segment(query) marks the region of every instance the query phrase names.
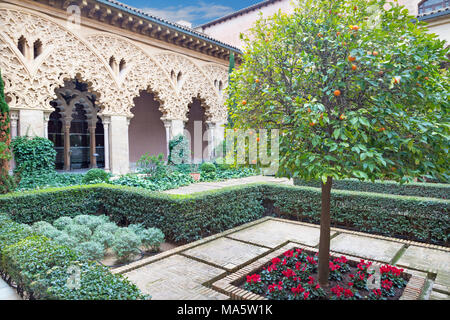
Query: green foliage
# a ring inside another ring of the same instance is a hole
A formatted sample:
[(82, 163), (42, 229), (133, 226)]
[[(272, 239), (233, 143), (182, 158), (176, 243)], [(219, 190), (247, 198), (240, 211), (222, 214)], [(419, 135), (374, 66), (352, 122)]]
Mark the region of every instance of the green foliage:
[(122, 261), (126, 261), (131, 259), (132, 257), (140, 252), (139, 248), (141, 241), (138, 235), (132, 230), (128, 228), (120, 228), (114, 235), (114, 241), (112, 247), (117, 257)]
[(50, 173), (54, 172), (56, 155), (54, 148), (53, 142), (48, 139), (41, 137), (18, 136), (14, 138), (11, 143), (14, 153), (14, 157), (16, 164), (15, 172), (20, 172), (22, 178), (31, 175), (36, 175)]
[[(424, 183), (414, 183), (401, 184), (391, 181), (383, 181), (367, 182), (354, 179), (345, 179), (343, 180), (337, 180), (333, 182), (333, 188), (335, 189), (355, 191), (401, 195), (423, 197), (431, 198), (448, 199), (450, 194), (450, 184)], [(320, 187), (320, 181), (306, 181), (299, 179), (294, 179), (294, 184), (301, 186)]]
[[(7, 275), (18, 286), (18, 290), (28, 292), (34, 299), (71, 300), (123, 300), (149, 299), (150, 297), (142, 294), (136, 286), (120, 275), (114, 275), (110, 273), (109, 269), (92, 262), (79, 262), (81, 257), (66, 246), (54, 242), (42, 236), (33, 235), (30, 227), (13, 222), (7, 215), (0, 214), (0, 270), (3, 275)], [(68, 286), (71, 275), (79, 270), (79, 287), (72, 288)]]
[(141, 156), (141, 158), (137, 162), (137, 170), (141, 173), (150, 175), (153, 178), (160, 178), (164, 177), (167, 173), (167, 167), (164, 160), (164, 154), (161, 153), (157, 156), (150, 155), (148, 152)]
[(184, 135), (180, 134), (175, 137), (169, 141), (169, 152), (168, 163), (175, 165), (183, 164), (187, 164), (191, 162), (191, 150), (189, 141)]
[(32, 284), (39, 276), (55, 266), (63, 265), (76, 259), (76, 255), (69, 248), (54, 243), (46, 237), (36, 235), (28, 237), (14, 244), (2, 249), (1, 269), (10, 276), (15, 283), (26, 291), (32, 292)]
[[(17, 180), (16, 176), (13, 176), (9, 175), (9, 173), (2, 169), (0, 169), (0, 194), (4, 194), (15, 191), (17, 188)], [(1, 151), (0, 149), (0, 153), (1, 155)]]
[(57, 229), (49, 223), (44, 221), (38, 221), (40, 222), (35, 222), (32, 226), (32, 231), (36, 234), (37, 234), (53, 239), (61, 235), (62, 235), (62, 231)]
[(77, 224), (86, 226), (93, 232), (99, 226), (110, 221), (108, 217), (104, 215), (100, 216), (90, 215), (79, 215), (74, 218), (73, 217), (73, 222)]
[(73, 224), (69, 224), (64, 230), (68, 235), (74, 238), (78, 241), (88, 241), (90, 238), (92, 234), (91, 230), (87, 226), (74, 223)]
[(208, 162), (204, 162), (200, 165), (200, 169), (201, 173), (209, 173), (216, 172), (216, 166), (212, 163)]
[(449, 120), (447, 111), (450, 85), (448, 75), (439, 69), (441, 62), (446, 62), (449, 51), (436, 35), (428, 33), (424, 23), (417, 21), (402, 7), (393, 2), (387, 4), (385, 0), (350, 0), (342, 1), (320, 0), (299, 0), (292, 15), (279, 12), (272, 17), (259, 19), (247, 38), (243, 62), (230, 78), (228, 106), (234, 106), (232, 120), (238, 128), (280, 129), (280, 175), (299, 177), (308, 180), (356, 178), (362, 180), (387, 179), (406, 182), (420, 176), (443, 179), (448, 172)]
[(62, 231), (63, 230), (69, 225), (73, 223), (73, 222), (72, 218), (64, 216), (57, 219), (53, 222), (53, 226), (57, 228), (57, 229)]
[(36, 283), (35, 287), (39, 286), (46, 289), (45, 291), (40, 291), (42, 299), (59, 300), (143, 300), (150, 299), (150, 296), (142, 294), (135, 284), (132, 283), (123, 276), (118, 274), (112, 274), (107, 267), (99, 265), (93, 262), (75, 262), (70, 265), (80, 271), (80, 278), (79, 289), (72, 289), (67, 286), (68, 270), (67, 266), (58, 266), (51, 269), (45, 278)]
[(35, 173), (26, 175), (22, 175), (20, 181), (18, 185), (18, 190), (30, 190), (47, 188), (52, 187), (61, 187), (75, 185), (79, 185), (83, 184), (82, 179), (83, 181), (84, 174), (67, 173), (58, 173), (53, 171), (46, 173)]
[[(61, 212), (57, 215), (73, 217), (81, 213), (101, 212), (110, 216), (114, 222), (127, 224), (142, 224), (147, 228), (155, 227), (161, 229), (167, 240), (183, 243), (193, 241), (234, 227), (261, 218), (265, 213), (315, 223), (319, 223), (321, 194), (320, 189), (307, 187), (280, 186), (268, 184), (252, 184), (193, 194), (186, 196), (178, 196), (151, 192), (137, 188), (119, 187), (107, 185), (94, 185), (45, 190), (0, 196), (0, 206), (6, 213), (11, 213), (15, 220), (22, 223), (32, 223), (40, 220), (55, 221), (55, 212)], [(450, 226), (450, 200), (336, 190), (332, 194), (331, 216), (333, 226), (429, 243), (448, 245), (448, 230)], [(83, 203), (82, 208), (72, 203)]]
[(4, 83), (0, 70), (0, 114), (9, 113), (9, 107), (7, 103), (6, 104), (4, 89)]
[(156, 228), (148, 228), (150, 229), (145, 229), (139, 232), (138, 235), (142, 241), (142, 245), (144, 246), (146, 250), (159, 251), (160, 245), (164, 242), (165, 238), (164, 234), (163, 233), (160, 229)]
[(74, 250), (82, 259), (87, 260), (99, 260), (103, 258), (104, 254), (104, 247), (101, 243), (91, 240), (92, 241), (88, 241), (77, 244)]
[(111, 176), (111, 174), (101, 169), (96, 168), (92, 169), (91, 169), (83, 176), (82, 181), (83, 184), (98, 183), (108, 182), (108, 181)]
[[(98, 227), (95, 231), (91, 239), (91, 240), (101, 244), (104, 248), (108, 248), (112, 247), (114, 240), (114, 232), (108, 232), (103, 230)], [(116, 229), (119, 227), (115, 226), (117, 227)]]

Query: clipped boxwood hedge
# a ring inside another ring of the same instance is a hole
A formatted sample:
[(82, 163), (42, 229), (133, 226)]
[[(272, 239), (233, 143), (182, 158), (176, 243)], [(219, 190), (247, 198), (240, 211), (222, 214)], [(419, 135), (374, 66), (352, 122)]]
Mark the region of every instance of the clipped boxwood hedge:
[[(43, 236), (32, 234), (30, 227), (13, 221), (5, 214), (0, 214), (0, 275), (10, 283), (14, 283), (19, 293), (27, 296), (31, 299), (83, 300), (126, 300), (146, 299), (150, 297), (142, 294), (138, 288), (121, 275), (112, 274), (109, 269), (94, 262), (83, 260), (71, 249), (66, 246), (57, 244), (51, 240)], [(74, 273), (79, 271), (79, 282), (74, 289), (68, 286), (70, 277), (69, 268), (73, 268)]]
[[(362, 181), (355, 179), (345, 179), (341, 180), (333, 180), (333, 189), (366, 192), (400, 195), (434, 198), (445, 199), (450, 199), (450, 184), (436, 183), (416, 183), (400, 184), (393, 181), (384, 181), (378, 180), (374, 182)], [(294, 178), (294, 185), (301, 186), (306, 186), (320, 188), (320, 181), (307, 181), (296, 178)]]
[[(249, 184), (188, 195), (172, 195), (149, 191), (138, 188), (97, 185), (52, 189), (0, 196), (0, 207), (11, 215), (15, 221), (30, 223), (41, 220), (52, 221), (61, 215), (74, 216), (80, 214), (102, 213), (109, 215), (118, 224), (142, 223), (147, 227), (156, 227), (162, 230), (168, 240), (179, 242), (189, 242), (260, 218), (266, 214), (315, 223), (320, 223), (320, 189), (316, 188), (268, 184)], [(332, 224), (338, 227), (436, 244), (448, 245), (449, 240), (450, 218), (449, 213), (450, 201), (440, 199), (368, 193), (340, 190), (332, 190)]]

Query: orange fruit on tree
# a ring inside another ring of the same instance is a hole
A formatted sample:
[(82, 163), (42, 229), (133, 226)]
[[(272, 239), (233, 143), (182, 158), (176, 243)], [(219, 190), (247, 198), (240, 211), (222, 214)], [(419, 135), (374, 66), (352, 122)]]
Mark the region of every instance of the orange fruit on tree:
[(247, 103), (246, 99), (245, 101), (244, 99), (242, 102), (242, 105), (246, 105)]
[(381, 77), (384, 73), (384, 72), (380, 70), (379, 72), (378, 72)]
[(352, 30), (357, 31), (359, 30), (359, 26), (352, 26)]
[(319, 33), (316, 35), (320, 38), (324, 36), (320, 33)]
[(312, 112), (311, 111), (311, 109), (309, 108), (307, 108), (308, 113)]
[(348, 59), (351, 63), (352, 62), (356, 60), (356, 57), (354, 57), (350, 55), (349, 54)]
[(342, 33), (339, 32), (337, 32), (336, 35), (338, 36)]
[(374, 51), (371, 53), (375, 56), (378, 56), (379, 52), (378, 54), (378, 51)]
[(429, 77), (424, 77), (425, 80), (429, 80)]
[(312, 127), (315, 125), (315, 122), (312, 121), (308, 124)]
[(340, 120), (344, 120), (345, 119), (345, 115), (343, 114), (341, 114), (339, 118)]
[(259, 79), (255, 79), (255, 83), (259, 83), (260, 82)]
[(416, 66), (416, 68), (417, 70), (421, 70), (421, 66)]
[(258, 136), (256, 140), (258, 143), (260, 140), (260, 138)]
[(341, 95), (341, 91), (340, 90), (336, 90), (335, 89), (334, 94), (336, 97)]
[(357, 68), (358, 67), (354, 64), (352, 64), (352, 70), (354, 70), (354, 72)]

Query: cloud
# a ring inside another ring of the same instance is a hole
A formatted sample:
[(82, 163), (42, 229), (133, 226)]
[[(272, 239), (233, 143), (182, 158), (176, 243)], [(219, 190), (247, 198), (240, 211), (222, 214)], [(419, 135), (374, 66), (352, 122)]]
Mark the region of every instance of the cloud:
[(158, 8), (143, 8), (144, 11), (149, 14), (174, 22), (180, 21), (181, 20), (191, 22), (195, 25), (197, 21), (209, 20), (213, 20), (215, 19), (231, 13), (235, 11), (232, 7), (211, 3), (206, 3), (202, 1), (198, 1), (196, 4), (183, 6), (185, 5), (170, 6), (162, 9)]

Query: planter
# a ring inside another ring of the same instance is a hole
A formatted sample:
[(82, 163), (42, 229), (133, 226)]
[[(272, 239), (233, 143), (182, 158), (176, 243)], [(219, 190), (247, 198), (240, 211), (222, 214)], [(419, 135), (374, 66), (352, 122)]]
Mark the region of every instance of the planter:
[(199, 181), (200, 179), (200, 173), (190, 173), (190, 174), (195, 181)]
[[(330, 285), (334, 287), (323, 296), (318, 296), (321, 290), (317, 284), (317, 280), (314, 273), (299, 285), (294, 288), (292, 285), (294, 278), (289, 274), (296, 271), (299, 278), (300, 272), (293, 267), (289, 270), (283, 272), (283, 283), (277, 281), (266, 290), (258, 292), (254, 288), (258, 286), (264, 279), (264, 273), (274, 266), (274, 260), (278, 268), (283, 268), (283, 260), (288, 260), (287, 256), (295, 254), (300, 250), (306, 253), (312, 258), (319, 251), (315, 248), (297, 245), (291, 243), (259, 259), (253, 263), (212, 284), (212, 288), (220, 292), (228, 295), (233, 300), (283, 300), (287, 299), (286, 290), (286, 283), (291, 283), (287, 291), (291, 298), (301, 300), (308, 299), (337, 299), (348, 300), (359, 299), (363, 300), (367, 299), (374, 298), (374, 295), (368, 296), (369, 292), (360, 296), (363, 291), (356, 288), (356, 277), (350, 281), (355, 282), (350, 284), (348, 280), (344, 281), (330, 281)], [(425, 285), (425, 278), (408, 270), (401, 269), (400, 277), (405, 280), (405, 285), (401, 289), (395, 288), (395, 293), (391, 296), (376, 296), (377, 299), (400, 300), (418, 300)], [(339, 254), (332, 252), (331, 257), (332, 259), (336, 257), (340, 259), (345, 258), (346, 263), (353, 269), (348, 273), (354, 273), (362, 261), (358, 258), (348, 256), (348, 259)], [(374, 262), (370, 264), (374, 267), (382, 267), (382, 264)], [(338, 288), (342, 290), (336, 294)], [(305, 297), (304, 292), (309, 292)], [(349, 296), (344, 296), (348, 292)], [(337, 285), (338, 282), (342, 286)]]

